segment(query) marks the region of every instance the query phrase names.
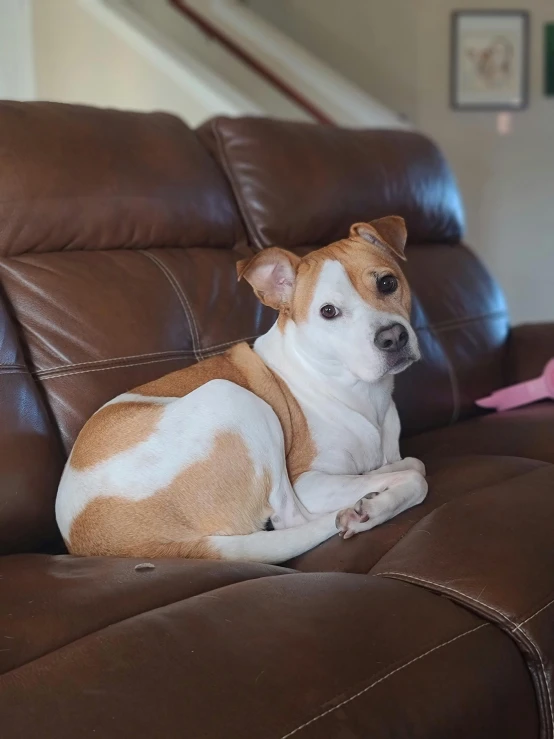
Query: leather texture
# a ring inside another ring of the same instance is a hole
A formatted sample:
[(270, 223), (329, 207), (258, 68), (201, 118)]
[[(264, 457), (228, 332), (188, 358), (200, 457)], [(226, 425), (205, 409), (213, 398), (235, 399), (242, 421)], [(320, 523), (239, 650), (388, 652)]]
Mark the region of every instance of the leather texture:
[(198, 143), (194, 134), (178, 118), (164, 113), (142, 114), (61, 104), (2, 102), (0, 106), (0, 257), (33, 252), (125, 249), (167, 246), (232, 248), (242, 237), (238, 215), (231, 198), (229, 187), (215, 163)]
[[(553, 404), (547, 402), (501, 414), (482, 414), (473, 401), (506, 383), (533, 378), (554, 354), (554, 324), (510, 328), (503, 293), (473, 252), (462, 243), (463, 211), (452, 173), (433, 143), (418, 134), (389, 131), (357, 131), (259, 119), (215, 119), (194, 133), (174, 117), (43, 103), (0, 103), (0, 553), (0, 710), (2, 739), (86, 737), (149, 739), (160, 736), (294, 738), (526, 739), (553, 738), (554, 588), (552, 533), (554, 502)], [(64, 551), (54, 522), (53, 503), (63, 463), (81, 426), (98, 407), (121, 392), (222, 351), (237, 341), (253, 342), (276, 318), (235, 275), (238, 257), (277, 242), (301, 255), (347, 233), (350, 223), (395, 213), (405, 216), (410, 233), (405, 270), (414, 291), (413, 321), (422, 349), (422, 361), (399, 376), (395, 392), (403, 424), (402, 452), (423, 458), (431, 487), (425, 503), (346, 543), (337, 537), (280, 567), (222, 562), (69, 557)]]
[(30, 372), (12, 320), (0, 295), (0, 553), (34, 551), (59, 539), (54, 517), (54, 500), (64, 461), (58, 435), (50, 420), (48, 411)]
[(87, 419), (102, 405), (120, 393), (202, 359), (224, 351), (233, 343), (245, 340), (251, 342), (272, 325), (273, 313), (261, 305), (247, 284), (236, 280), (236, 254), (231, 250), (167, 248), (163, 249), (31, 254), (0, 260), (0, 279), (19, 326), (32, 371), (57, 423), (66, 452), (70, 450), (77, 435)]
[[(39, 727), (43, 737), (82, 735), (84, 726), (104, 737), (176, 736), (184, 729), (190, 737), (256, 737), (409, 736), (415, 739), (442, 738), (446, 722), (449, 738), (531, 737), (537, 735), (537, 718), (531, 682), (520, 653), (507, 636), (468, 610), (411, 585), (374, 578), (328, 573), (315, 576), (301, 574), (248, 580), (153, 609), (98, 630), (3, 676), (0, 695), (5, 739), (29, 736)], [(25, 706), (32, 694), (32, 710)], [(349, 645), (356, 634), (355, 650)]]
[(321, 246), (345, 237), (351, 224), (394, 214), (403, 216), (407, 223), (410, 243), (457, 243), (463, 230), (463, 207), (453, 176), (442, 155), (430, 140), (414, 132), (373, 130), (362, 131), (253, 117), (240, 119), (216, 118), (200, 128), (199, 135), (221, 163), (229, 177), (253, 246), (259, 248), (276, 245), (286, 248), (305, 246)]

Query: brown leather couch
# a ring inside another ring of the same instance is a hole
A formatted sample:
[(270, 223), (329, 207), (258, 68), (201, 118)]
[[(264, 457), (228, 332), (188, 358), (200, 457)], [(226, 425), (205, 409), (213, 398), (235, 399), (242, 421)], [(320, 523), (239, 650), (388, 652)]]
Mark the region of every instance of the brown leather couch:
[[(2, 103), (0, 107), (0, 541), (0, 735), (4, 739), (96, 737), (100, 739), (352, 737), (427, 739), (552, 737), (554, 690), (554, 404), (544, 403), (501, 415), (478, 414), (473, 401), (507, 382), (531, 378), (554, 353), (554, 325), (511, 327), (500, 287), (462, 241), (462, 203), (447, 164), (430, 140), (411, 132), (357, 131), (260, 119), (215, 119), (196, 132), (166, 114), (145, 115), (50, 104)], [(222, 351), (237, 340), (253, 341), (275, 318), (235, 276), (234, 263), (245, 251), (275, 244), (304, 252), (346, 235), (350, 223), (401, 213), (409, 228), (407, 273), (416, 295), (413, 314), (424, 360), (399, 377), (396, 396), (403, 420), (405, 453), (421, 456), (429, 467), (430, 493), (425, 503), (382, 526), (346, 542), (337, 537), (283, 567), (159, 559), (153, 569), (134, 569), (141, 560), (76, 558), (65, 555), (54, 521), (54, 500), (63, 462), (83, 422), (105, 401), (128, 389)]]

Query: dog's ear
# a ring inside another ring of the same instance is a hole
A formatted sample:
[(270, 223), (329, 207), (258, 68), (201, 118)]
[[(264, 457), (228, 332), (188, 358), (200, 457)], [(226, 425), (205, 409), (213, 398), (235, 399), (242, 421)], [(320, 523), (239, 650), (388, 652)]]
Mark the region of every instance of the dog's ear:
[(297, 268), (300, 261), (299, 257), (283, 249), (276, 247), (271, 247), (258, 253), (253, 257), (241, 260), (237, 264), (237, 272), (238, 280), (245, 278), (251, 285), (255, 293), (262, 303), (276, 310), (282, 310), (288, 306), (292, 298)]
[(351, 238), (359, 237), (363, 238), (367, 242), (389, 250), (399, 259), (406, 260), (404, 252), (407, 236), (407, 232), (405, 222), (403, 218), (399, 216), (388, 216), (365, 223), (357, 223), (351, 226), (350, 233)]

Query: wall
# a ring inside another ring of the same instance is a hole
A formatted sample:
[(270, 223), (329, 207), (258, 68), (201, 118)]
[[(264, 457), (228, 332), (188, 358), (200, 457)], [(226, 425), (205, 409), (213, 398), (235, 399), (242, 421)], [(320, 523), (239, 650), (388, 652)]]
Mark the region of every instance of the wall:
[[(554, 0), (353, 0), (247, 0), (248, 5), (262, 13), (309, 48), (385, 103), (408, 114), (418, 127), (438, 142), (452, 165), (461, 186), (467, 212), (467, 239), (500, 281), (506, 293), (513, 319), (517, 322), (554, 319), (554, 298), (551, 293), (554, 273), (554, 207), (551, 200), (554, 187), (554, 100), (542, 96), (542, 44), (543, 22), (554, 19)], [(501, 136), (496, 131), (497, 116), (492, 113), (456, 112), (448, 108), (450, 33), (450, 14), (453, 9), (496, 8), (528, 9), (531, 13), (531, 93), (529, 110), (513, 113), (513, 129), (511, 135)]]
[(168, 50), (164, 50), (106, 6), (94, 0), (32, 0), (34, 49), (36, 69), (36, 93), (38, 98), (71, 103), (78, 103), (136, 110), (163, 110), (177, 114), (194, 126), (218, 112), (236, 114), (247, 106), (246, 102), (234, 98), (232, 92), (212, 80), (204, 84), (201, 72), (196, 70), (193, 62), (182, 64)]
[(286, 34), (328, 63), (336, 70), (355, 83), (386, 106), (410, 119), (416, 115), (416, 69), (415, 65), (416, 43), (416, 7), (420, 0), (244, 0), (245, 4), (270, 21)]
[(31, 19), (31, 8), (28, 0), (0, 0), (0, 98), (9, 99), (29, 99), (33, 97), (34, 88)]
[(205, 33), (181, 15), (165, 0), (126, 0), (127, 4), (138, 12), (163, 34), (165, 39), (169, 39), (192, 55), (221, 77), (223, 81), (239, 90), (247, 92), (248, 96), (268, 115), (303, 120), (311, 120), (308, 115), (299, 110), (297, 106), (268, 84), (220, 45), (207, 37)]
[[(418, 33), (418, 57), (417, 124), (438, 142), (445, 152), (458, 177), (466, 205), (469, 242), (474, 246), (505, 289), (513, 319), (517, 321), (554, 320), (554, 299), (552, 285), (554, 273), (554, 98), (545, 98), (542, 93), (543, 84), (542, 75), (543, 23), (554, 18), (554, 2), (550, 0), (486, 0), (419, 0)], [(514, 113), (512, 134), (504, 136), (497, 135), (495, 113), (454, 112), (447, 107), (448, 92), (449, 26), (451, 10), (476, 7), (526, 9), (531, 11), (531, 72), (530, 105), (527, 110)]]

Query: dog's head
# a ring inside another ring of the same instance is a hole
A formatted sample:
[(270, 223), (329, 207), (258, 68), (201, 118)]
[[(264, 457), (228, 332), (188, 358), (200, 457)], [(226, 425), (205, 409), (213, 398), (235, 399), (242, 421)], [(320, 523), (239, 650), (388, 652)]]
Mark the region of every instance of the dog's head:
[(406, 227), (403, 218), (390, 216), (367, 223), (357, 223), (351, 227), (349, 237), (313, 252), (302, 258), (278, 247), (272, 247), (237, 263), (238, 278), (247, 280), (263, 303), (279, 311), (278, 325), (283, 332), (292, 331), (304, 350), (316, 360), (337, 363), (344, 366), (356, 377), (369, 383), (386, 375), (400, 372), (419, 358), (418, 342), (410, 323), (411, 298), (408, 283), (397, 261), (405, 258)]

